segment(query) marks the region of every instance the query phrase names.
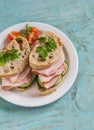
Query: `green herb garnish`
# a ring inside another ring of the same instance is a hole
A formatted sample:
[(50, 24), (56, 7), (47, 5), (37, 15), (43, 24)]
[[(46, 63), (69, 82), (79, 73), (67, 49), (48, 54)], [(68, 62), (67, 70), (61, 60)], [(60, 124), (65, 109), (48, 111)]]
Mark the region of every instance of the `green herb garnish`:
[(46, 46), (47, 53), (48, 52), (52, 52), (52, 48), (50, 46)]
[(26, 31), (29, 33), (31, 30), (31, 26), (28, 24), (26, 24)]
[(45, 42), (46, 41), (46, 37), (41, 37), (37, 39), (41, 42)]
[(58, 46), (57, 45), (53, 40), (49, 38), (47, 44), (47, 45), (53, 49), (54, 49)]
[(32, 28), (31, 27), (29, 24), (26, 24), (26, 28), (20, 32), (23, 34), (21, 35), (26, 38), (30, 33)]
[(43, 44), (45, 45), (37, 47), (37, 52), (39, 52), (39, 54), (41, 57), (41, 58), (45, 59), (48, 55), (49, 52), (53, 52), (51, 51), (57, 47), (57, 46), (56, 42), (52, 39), (48, 37), (41, 37), (37, 39), (42, 43), (45, 43)]
[(41, 46), (37, 47), (37, 53), (38, 51), (40, 55), (44, 60), (47, 56), (47, 51), (45, 47), (44, 46)]
[(15, 39), (18, 43), (22, 43), (22, 39), (19, 37), (15, 38)]
[(8, 50), (4, 53), (5, 52), (0, 52), (0, 66), (3, 66), (7, 61), (14, 60), (17, 58), (18, 58), (19, 54), (18, 56), (18, 50), (14, 49), (10, 50)]

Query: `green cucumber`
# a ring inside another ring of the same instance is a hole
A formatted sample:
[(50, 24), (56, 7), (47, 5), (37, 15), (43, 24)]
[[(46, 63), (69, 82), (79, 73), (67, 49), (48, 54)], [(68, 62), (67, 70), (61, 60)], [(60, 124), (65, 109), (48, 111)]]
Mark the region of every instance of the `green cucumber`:
[(37, 77), (37, 83), (39, 88), (43, 90), (45, 90), (45, 89), (42, 84), (38, 76)]
[(54, 86), (57, 86), (63, 79), (68, 70), (69, 66), (67, 62), (65, 60), (66, 70), (63, 72), (62, 72), (59, 78), (56, 82)]
[(66, 61), (65, 60), (66, 69), (62, 74), (63, 76), (67, 73), (69, 66), (68, 62)]
[(26, 83), (18, 87), (18, 88), (23, 89), (28, 88), (33, 82), (36, 77), (35, 73), (34, 75), (33, 73), (31, 76), (31, 81), (28, 83)]
[(62, 81), (64, 76), (62, 76), (62, 73), (59, 78), (54, 85), (55, 86), (56, 86)]

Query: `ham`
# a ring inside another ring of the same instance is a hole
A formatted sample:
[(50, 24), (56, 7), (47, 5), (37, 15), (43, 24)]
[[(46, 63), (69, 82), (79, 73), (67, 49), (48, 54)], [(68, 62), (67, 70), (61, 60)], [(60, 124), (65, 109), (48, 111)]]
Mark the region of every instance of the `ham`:
[(31, 67), (27, 67), (24, 71), (19, 74), (13, 75), (15, 76), (10, 76), (9, 78), (11, 82), (12, 83), (16, 83), (21, 81), (29, 74), (31, 69), (29, 68)]
[(54, 85), (58, 79), (60, 77), (58, 76), (55, 77), (50, 81), (46, 83), (43, 83), (44, 88), (48, 89), (53, 86), (54, 86)]
[(10, 78), (2, 78), (2, 86), (10, 86), (15, 87), (23, 85), (21, 84), (29, 83), (31, 80), (31, 73), (29, 73), (23, 80), (19, 82), (13, 83), (10, 81)]
[(12, 83), (16, 82), (17, 78), (18, 78), (19, 74), (15, 74), (17, 75), (11, 76), (9, 78)]
[(63, 64), (56, 72), (55, 74), (54, 72), (54, 74), (50, 76), (46, 76), (41, 74), (38, 75), (40, 80), (42, 83), (47, 82), (48, 82), (52, 79), (58, 75), (60, 75), (66, 68), (65, 64), (63, 62)]
[(42, 74), (47, 76), (52, 75), (55, 73), (57, 72), (55, 71), (59, 70), (57, 69), (61, 67), (64, 62), (65, 56), (64, 58), (64, 54), (62, 54), (62, 55), (58, 61), (55, 61), (57, 62), (53, 64), (49, 67), (45, 69), (39, 69), (41, 70), (36, 69), (32, 69), (32, 71), (33, 73)]
[(26, 70), (19, 74), (19, 75), (17, 79), (17, 82), (19, 82), (23, 80), (31, 71), (31, 68), (29, 67), (25, 69)]

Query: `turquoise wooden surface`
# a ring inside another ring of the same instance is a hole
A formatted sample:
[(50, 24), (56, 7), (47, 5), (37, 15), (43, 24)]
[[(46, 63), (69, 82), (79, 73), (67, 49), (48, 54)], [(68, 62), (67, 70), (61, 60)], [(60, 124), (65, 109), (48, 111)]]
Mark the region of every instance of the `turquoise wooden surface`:
[(94, 65), (94, 10), (94, 0), (47, 0), (18, 0), (20, 1), (12, 0), (0, 0), (0, 32), (12, 25), (23, 22), (30, 21), (37, 21), (47, 23), (52, 25), (58, 28), (64, 32), (72, 41), (77, 50), (78, 55), (79, 59), (79, 72), (76, 80), (72, 87), (62, 98), (55, 102), (51, 104), (42, 107), (34, 108), (26, 108), (13, 105), (0, 98), (0, 130), (94, 130)]

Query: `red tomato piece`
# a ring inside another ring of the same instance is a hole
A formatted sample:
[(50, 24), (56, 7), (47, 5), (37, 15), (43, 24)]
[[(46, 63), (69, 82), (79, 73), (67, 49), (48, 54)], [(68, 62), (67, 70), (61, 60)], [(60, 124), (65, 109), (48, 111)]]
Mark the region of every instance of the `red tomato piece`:
[(13, 31), (9, 33), (7, 37), (8, 40), (11, 41), (15, 38), (22, 35), (21, 34), (20, 32)]
[(30, 34), (27, 36), (27, 40), (28, 40), (30, 44), (32, 44), (38, 39), (39, 33), (39, 29), (35, 27), (32, 27)]

